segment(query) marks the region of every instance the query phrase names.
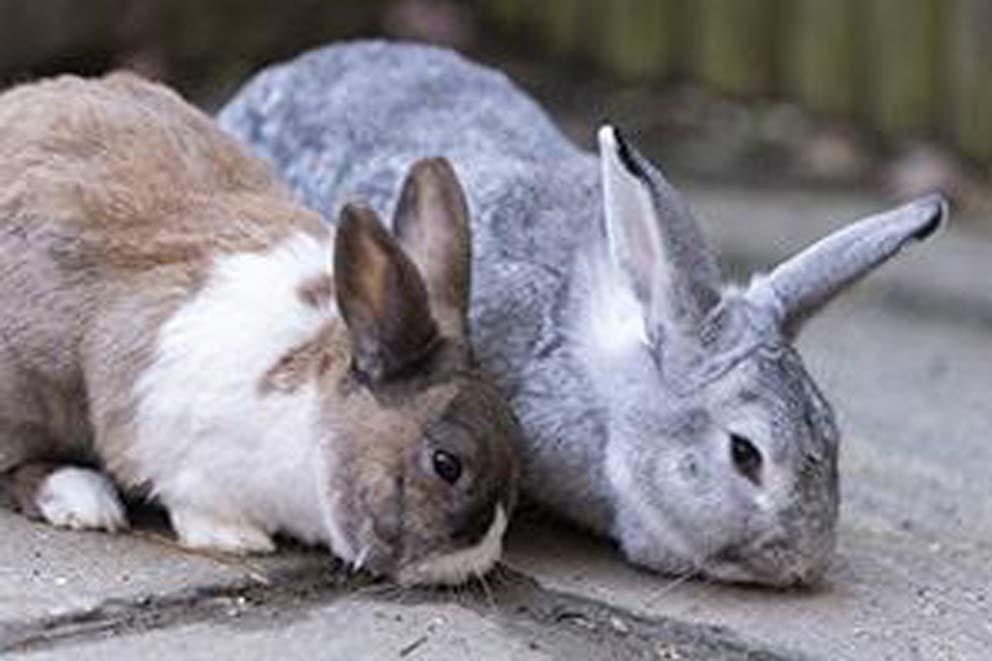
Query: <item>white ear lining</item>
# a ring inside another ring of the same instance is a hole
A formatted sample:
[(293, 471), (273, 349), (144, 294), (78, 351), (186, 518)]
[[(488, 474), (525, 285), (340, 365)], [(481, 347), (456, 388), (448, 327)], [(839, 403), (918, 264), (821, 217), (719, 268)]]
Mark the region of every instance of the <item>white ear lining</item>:
[(657, 318), (659, 310), (669, 309), (672, 302), (666, 299), (672, 285), (665, 264), (664, 248), (651, 195), (644, 185), (622, 162), (619, 155), (620, 147), (613, 126), (603, 126), (598, 133), (604, 202), (605, 227), (611, 261), (633, 288), (635, 294), (644, 306), (648, 323), (652, 326), (661, 320)]

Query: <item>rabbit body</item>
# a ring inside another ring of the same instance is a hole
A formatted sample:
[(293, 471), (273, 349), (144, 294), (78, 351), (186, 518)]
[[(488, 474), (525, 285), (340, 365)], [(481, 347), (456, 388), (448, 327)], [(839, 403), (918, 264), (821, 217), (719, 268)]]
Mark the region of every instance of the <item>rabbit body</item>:
[[(61, 526), (115, 529), (127, 524), (114, 487), (102, 473), (63, 462), (95, 463), (124, 488), (160, 500), (184, 545), (238, 552), (271, 550), (277, 531), (327, 546), (345, 560), (411, 582), (458, 581), (494, 562), (514, 489), (513, 421), (497, 393), (472, 370), (458, 332), (433, 321), (458, 311), (429, 304), (415, 267), (367, 210), (351, 208), (337, 233), (298, 204), (263, 164), (171, 91), (125, 73), (96, 80), (63, 77), (15, 88), (0, 96), (0, 294), (5, 313), (0, 324), (0, 470), (9, 473), (23, 510)], [(432, 342), (431, 362), (403, 379), (354, 353), (359, 346), (406, 358), (398, 331), (419, 331)], [(428, 424), (438, 428), (433, 436), (466, 464), (458, 493), (431, 472), (424, 431)], [(493, 413), (453, 441), (449, 416), (461, 417), (484, 403)], [(445, 168), (430, 162), (419, 171), (429, 191)], [(472, 512), (472, 534), (453, 541), (452, 526), (464, 528), (467, 509)], [(391, 334), (372, 327), (383, 314), (402, 325)], [(432, 238), (438, 231), (415, 218), (410, 224)], [(406, 274), (399, 290), (388, 283), (399, 270)], [(369, 367), (362, 382), (354, 376), (356, 365)]]
[(698, 573), (719, 579), (777, 585), (811, 582), (821, 575), (833, 552), (838, 505), (837, 432), (832, 412), (790, 343), (801, 322), (839, 291), (914, 239), (929, 235), (946, 212), (943, 200), (934, 196), (865, 220), (810, 248), (744, 288), (722, 285), (716, 260), (684, 203), (660, 173), (610, 126), (599, 131), (600, 158), (573, 147), (534, 102), (503, 75), (439, 48), (407, 44), (357, 42), (323, 48), (258, 74), (219, 114), (219, 123), (272, 163), (304, 203), (332, 219), (345, 199), (358, 194), (380, 209), (390, 208), (396, 183), (413, 158), (439, 153), (452, 161), (465, 185), (473, 215), (474, 287), (470, 310), (477, 357), (507, 391), (524, 428), (523, 493), (579, 524), (616, 539), (629, 560), (668, 573)]

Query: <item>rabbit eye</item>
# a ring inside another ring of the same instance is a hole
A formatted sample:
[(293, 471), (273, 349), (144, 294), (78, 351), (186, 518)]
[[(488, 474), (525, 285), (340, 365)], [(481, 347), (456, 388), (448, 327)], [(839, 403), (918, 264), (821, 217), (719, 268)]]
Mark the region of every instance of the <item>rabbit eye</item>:
[(760, 452), (748, 438), (734, 433), (730, 434), (731, 444), (730, 450), (731, 458), (736, 469), (747, 479), (755, 484), (760, 484), (760, 474), (762, 463), (762, 457)]
[(462, 464), (458, 457), (444, 450), (436, 450), (433, 454), (432, 460), (434, 470), (438, 476), (450, 484), (456, 483), (462, 474)]

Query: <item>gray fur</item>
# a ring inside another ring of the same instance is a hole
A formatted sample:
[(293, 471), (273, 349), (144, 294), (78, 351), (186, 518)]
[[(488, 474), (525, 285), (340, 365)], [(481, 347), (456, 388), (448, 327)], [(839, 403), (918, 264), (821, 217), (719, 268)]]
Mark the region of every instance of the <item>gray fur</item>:
[[(472, 333), (481, 364), (507, 388), (527, 434), (523, 487), (531, 497), (584, 526), (616, 538), (630, 560), (667, 572), (697, 572), (716, 578), (778, 585), (814, 580), (822, 571), (833, 550), (838, 501), (836, 464), (838, 439), (833, 415), (790, 344), (789, 320), (819, 306), (853, 279), (895, 252), (893, 240), (857, 242), (867, 254), (835, 272), (829, 267), (839, 251), (831, 244), (743, 290), (720, 288), (716, 261), (684, 203), (658, 171), (630, 147), (622, 158), (604, 153), (603, 172), (621, 182), (605, 214), (600, 160), (568, 143), (537, 105), (499, 73), (432, 47), (368, 42), (328, 47), (259, 74), (220, 114), (220, 123), (271, 161), (305, 203), (333, 219), (343, 203), (360, 197), (388, 216), (409, 163), (422, 156), (439, 155), (449, 158), (464, 186), (473, 218)], [(748, 438), (763, 459), (758, 480), (745, 476), (731, 458), (731, 433)], [(920, 231), (897, 210), (882, 232), (905, 238)], [(601, 149), (614, 144), (608, 128), (601, 135)], [(868, 235), (884, 228), (865, 225)]]

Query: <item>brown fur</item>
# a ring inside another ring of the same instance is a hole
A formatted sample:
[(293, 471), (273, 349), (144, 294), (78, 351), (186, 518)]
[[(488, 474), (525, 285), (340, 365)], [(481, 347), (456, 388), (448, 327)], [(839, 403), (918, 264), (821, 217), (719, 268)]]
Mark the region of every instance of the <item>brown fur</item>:
[[(516, 460), (518, 425), (499, 394), (472, 371), (446, 375), (442, 369), (429, 378), (393, 385), (396, 391), (383, 398), (373, 390), (348, 386), (347, 374), (333, 371), (323, 376), (338, 386), (321, 388), (325, 398), (324, 411), (337, 410), (345, 415), (325, 419), (340, 440), (329, 449), (339, 470), (327, 476), (326, 492), (341, 494), (335, 513), (352, 536), (354, 546), (368, 550), (367, 566), (377, 572), (391, 573), (410, 560), (452, 550), (479, 540), (464, 538), (463, 530), (485, 530), (491, 524), (493, 502), (501, 502), (508, 513), (514, 505), (518, 476)], [(430, 466), (432, 450), (441, 448), (457, 454), (465, 469), (459, 486), (451, 487), (434, 475)]]
[(464, 335), (463, 323), (468, 311), (470, 284), (471, 245), (468, 223), (448, 222), (420, 222), (420, 219), (469, 218), (466, 199), (450, 163), (442, 158), (426, 158), (413, 165), (401, 192), (394, 229), (401, 243), (422, 272), (426, 274), (425, 283), (439, 327), (448, 335)]
[(294, 392), (307, 383), (318, 379), (336, 365), (347, 364), (348, 352), (347, 341), (343, 334), (340, 323), (330, 321), (314, 337), (284, 353), (276, 363), (266, 371), (258, 385), (258, 394), (265, 395), (275, 392), (286, 393)]
[(114, 74), (97, 82), (67, 76), (7, 91), (0, 108), (0, 180), (6, 183), (0, 195), (0, 216), (8, 219), (28, 216), (58, 223), (76, 242), (65, 246), (66, 258), (136, 270), (171, 264), (192, 265), (216, 253), (264, 249), (302, 226), (318, 232), (319, 217), (303, 211), (260, 161), (247, 155), (243, 148), (212, 125), (211, 120), (165, 88), (127, 74)]
[(12, 482), (12, 493), (17, 509), (28, 518), (37, 520), (42, 518), (42, 513), (35, 499), (35, 495), (43, 482), (59, 465), (47, 462), (33, 462), (19, 466), (14, 472)]
[(343, 211), (335, 243), (335, 277), (338, 308), (351, 333), (355, 364), (358, 369), (375, 380), (382, 379), (407, 368), (425, 355), (437, 340), (438, 330), (425, 286), (418, 269), (384, 228), (373, 211), (365, 207), (348, 204)]
[(131, 386), (148, 360), (155, 329), (198, 288), (210, 258), (226, 252), (264, 250), (296, 230), (325, 235), (318, 216), (299, 207), (266, 168), (171, 90), (128, 74), (115, 74), (93, 81), (67, 76), (13, 88), (0, 96), (0, 298), (9, 312), (0, 323), (0, 471), (28, 458), (86, 450), (95, 433), (110, 469), (127, 483), (130, 472), (122, 458), (131, 432)]
[[(322, 412), (337, 442), (327, 447), (338, 469), (327, 476), (326, 492), (335, 494), (335, 514), (373, 570), (390, 574), (414, 560), (473, 545), (491, 524), (496, 502), (510, 512), (515, 499), (519, 426), (500, 394), (470, 367), (466, 323), (469, 273), (469, 218), (461, 189), (448, 162), (429, 158), (412, 166), (396, 210), (397, 237), (404, 250), (398, 250), (370, 210), (352, 207), (344, 210), (336, 239), (335, 262), (338, 303), (352, 338), (352, 363), (340, 362), (321, 377)], [(439, 449), (459, 457), (464, 475), (454, 486), (446, 483), (433, 471), (432, 456)], [(380, 351), (363, 354), (362, 334)]]
[(298, 290), (298, 295), (303, 302), (312, 307), (319, 309), (331, 309), (334, 295), (334, 285), (332, 277), (329, 273), (324, 273), (302, 283)]

